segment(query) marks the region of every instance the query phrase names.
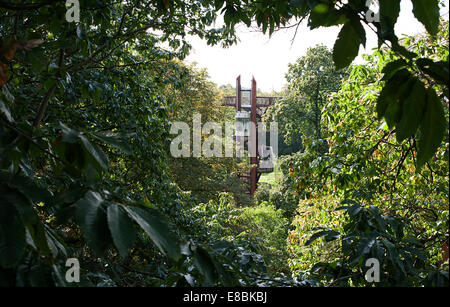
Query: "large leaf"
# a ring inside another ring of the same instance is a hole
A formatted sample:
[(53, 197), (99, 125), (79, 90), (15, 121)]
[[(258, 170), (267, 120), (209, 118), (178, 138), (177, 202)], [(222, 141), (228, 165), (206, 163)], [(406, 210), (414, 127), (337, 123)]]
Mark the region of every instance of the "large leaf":
[(378, 207), (371, 205), (368, 209), (372, 214), (375, 219), (376, 220), (380, 230), (384, 233), (387, 229), (386, 224), (381, 215), (378, 209)]
[(420, 69), (427, 74), (432, 77), (435, 81), (448, 88), (449, 84), (449, 61), (443, 61), (435, 62), (430, 59), (424, 58), (420, 58), (416, 62)]
[(100, 194), (96, 192), (88, 191), (83, 198), (76, 203), (76, 217), (83, 233), (83, 235), (89, 247), (93, 249), (99, 255), (103, 254), (111, 241), (111, 236), (108, 227), (105, 209), (102, 207), (103, 201)]
[(123, 212), (120, 206), (115, 204), (110, 204), (107, 209), (108, 224), (114, 243), (118, 250), (121, 256), (125, 258), (128, 253), (128, 249), (132, 247), (136, 238), (136, 234), (133, 223), (125, 212)]
[(93, 133), (92, 135), (98, 139), (122, 151), (127, 154), (131, 154), (132, 151), (128, 143), (124, 140), (124, 136), (120, 135), (120, 134), (108, 131), (109, 132), (101, 132)]
[(391, 128), (397, 125), (401, 120), (403, 116), (403, 104), (405, 99), (411, 92), (411, 88), (413, 87), (415, 80), (411, 77), (398, 87), (395, 93), (393, 94), (391, 103), (388, 105), (384, 115), (387, 125)]
[(334, 45), (333, 52), (333, 60), (335, 64), (336, 69), (341, 69), (346, 67), (351, 64), (354, 59), (358, 54), (359, 50), (359, 47), (361, 43), (359, 35), (350, 22), (346, 22), (342, 28)]
[(67, 248), (63, 239), (58, 236), (49, 226), (45, 225), (44, 226), (46, 231), (46, 235), (45, 233), (47, 239), (48, 245), (53, 255), (53, 257), (57, 257), (60, 253), (65, 257), (67, 258), (68, 255)]
[(380, 12), (380, 20), (383, 31), (393, 31), (400, 12), (400, 0), (379, 0)]
[(14, 266), (21, 258), (25, 249), (26, 242), (25, 239), (25, 226), (14, 206), (7, 202), (2, 202), (0, 205), (0, 266), (6, 268)]
[(444, 137), (444, 132), (446, 128), (446, 122), (443, 109), (442, 104), (434, 89), (428, 88), (427, 93), (426, 110), (420, 128), (421, 135), (418, 143), (417, 166), (419, 169), (434, 155), (441, 143)]
[(30, 200), (36, 202), (43, 202), (48, 205), (54, 203), (52, 194), (46, 189), (37, 185), (34, 181), (27, 177), (22, 176), (18, 175), (12, 175), (8, 173), (4, 172), (0, 172), (0, 180), (6, 181), (9, 187), (14, 188), (18, 190), (26, 197)]
[(357, 257), (354, 261), (365, 255), (369, 253), (376, 240), (377, 236), (378, 235), (374, 232), (366, 236), (362, 237), (358, 244), (357, 249)]
[(399, 60), (392, 61), (386, 64), (383, 68), (382, 72), (384, 75), (382, 79), (382, 81), (386, 81), (390, 79), (395, 73), (401, 69), (405, 68), (407, 66), (407, 62), (403, 59), (397, 59)]
[(321, 231), (314, 234), (309, 238), (305, 244), (305, 246), (307, 246), (311, 244), (316, 240), (319, 238), (324, 237), (327, 242), (330, 241), (337, 239), (340, 235), (340, 233), (336, 231), (331, 230), (327, 230), (325, 231)]
[(165, 254), (174, 260), (178, 260), (181, 255), (180, 247), (178, 241), (170, 233), (167, 222), (166, 222), (164, 217), (155, 210), (145, 208), (125, 206), (122, 206), (131, 218), (138, 223), (139, 226), (146, 232), (157, 247)]
[(194, 252), (194, 264), (202, 275), (204, 276), (204, 279), (203, 286), (212, 286), (214, 282), (215, 278), (215, 268), (214, 263), (211, 257), (208, 252), (204, 249), (200, 247), (196, 247), (196, 248)]
[[(389, 116), (387, 120), (388, 125), (392, 126), (398, 114), (393, 113), (395, 107), (399, 111), (401, 111), (401, 106), (399, 102), (400, 98), (400, 93), (399, 89), (406, 86), (408, 83), (408, 87), (413, 85), (407, 82), (412, 79), (412, 75), (410, 73), (407, 69), (401, 69), (396, 72), (386, 83), (381, 91), (378, 99), (376, 108), (379, 118), (385, 117), (388, 112)], [(402, 93), (409, 93), (405, 89)]]
[(87, 138), (81, 135), (79, 136), (80, 140), (84, 147), (98, 164), (99, 166), (105, 170), (108, 169), (108, 159), (104, 152), (95, 145), (90, 142)]
[(4, 115), (8, 121), (13, 122), (14, 120), (8, 108), (0, 98), (0, 112), (4, 114)]
[(396, 135), (398, 142), (401, 142), (405, 139), (414, 136), (418, 128), (423, 117), (425, 105), (426, 105), (426, 89), (424, 85), (420, 80), (416, 80), (411, 90), (409, 95), (403, 102), (403, 112), (402, 117), (400, 121), (397, 126)]
[[(20, 219), (26, 227), (26, 232), (29, 239), (27, 240), (29, 244), (44, 255), (48, 255), (50, 251), (45, 234), (44, 226), (40, 221), (36, 211), (33, 209), (33, 204), (26, 196), (26, 190), (23, 192), (15, 189), (11, 189), (4, 186), (0, 190), (0, 203), (6, 206), (15, 207), (20, 216)], [(15, 180), (11, 180), (9, 185), (13, 186), (16, 184), (20, 184), (15, 177)], [(33, 188), (30, 189), (30, 194), (33, 194)], [(1, 173), (0, 178), (4, 177)], [(9, 216), (6, 212), (5, 216)], [(27, 183), (27, 180), (23, 181)]]
[(38, 217), (35, 210), (34, 210), (31, 202), (26, 198), (24, 194), (15, 189), (10, 189), (6, 187), (2, 187), (0, 190), (0, 203), (5, 204), (9, 204), (15, 207), (21, 216), (22, 220), (27, 223), (35, 224), (38, 223)]
[(62, 132), (62, 140), (65, 142), (70, 143), (74, 143), (78, 142), (78, 138), (80, 134), (80, 132), (76, 130), (72, 129), (68, 127), (62, 123), (59, 124), (59, 125)]
[(440, 17), (439, 2), (438, 0), (412, 0), (413, 6), (413, 12), (416, 18), (424, 25), (427, 30), (432, 36), (437, 34), (440, 21)]
[(347, 20), (345, 14), (337, 10), (332, 6), (326, 5), (328, 4), (323, 4), (324, 8), (321, 10), (317, 8), (321, 5), (316, 6), (316, 8), (312, 10), (309, 16), (308, 25), (310, 29), (314, 29), (322, 26), (327, 27), (345, 23)]
[(402, 273), (406, 275), (406, 272), (403, 264), (395, 245), (391, 242), (387, 240), (383, 239), (382, 240), (382, 241), (384, 245), (387, 249), (389, 258), (392, 264), (397, 266), (402, 272)]
[(27, 236), (29, 235), (33, 241), (32, 246), (41, 253), (46, 256), (47, 256), (51, 253), (50, 245), (48, 241), (48, 237), (46, 236), (46, 232), (43, 224), (42, 223), (38, 223), (34, 225), (28, 224), (27, 227), (26, 232), (27, 230)]

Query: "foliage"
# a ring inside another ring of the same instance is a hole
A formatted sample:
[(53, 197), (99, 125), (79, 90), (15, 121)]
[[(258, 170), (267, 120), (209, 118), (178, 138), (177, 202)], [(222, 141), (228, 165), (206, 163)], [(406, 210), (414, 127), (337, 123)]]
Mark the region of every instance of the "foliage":
[[(236, 40), (234, 27), (241, 21), (250, 26), (253, 19), (263, 31), (271, 33), (295, 18), (308, 19), (308, 27), (343, 25), (333, 50), (333, 60), (338, 70), (348, 66), (365, 40), (364, 24), (374, 27), (380, 42), (389, 43), (390, 49), (377, 52), (365, 67), (356, 66), (324, 116), (330, 143), (319, 140), (302, 144), (306, 149), (304, 155), (290, 173), (297, 190), (289, 194), (295, 197), (334, 190), (337, 196), (351, 196), (361, 202), (378, 205), (385, 216), (377, 214), (374, 208), (352, 207), (350, 220), (341, 235), (331, 230), (319, 233), (329, 240), (339, 237), (349, 243), (341, 248), (345, 260), (366, 258), (366, 243), (381, 240), (384, 273), (389, 283), (413, 285), (440, 285), (449, 276), (430, 266), (438, 261), (439, 248), (448, 238), (448, 45), (448, 24), (439, 29), (439, 1), (412, 0), (415, 17), (424, 24), (430, 35), (417, 40), (411, 39), (400, 42), (393, 32), (400, 6), (380, 0), (381, 24), (365, 20), (366, 1), (264, 1), (232, 0), (128, 2), (81, 0), (82, 13), (79, 24), (64, 21), (66, 10), (64, 1), (0, 2), (0, 284), (10, 286), (67, 286), (63, 273), (67, 257), (80, 258), (83, 272), (82, 285), (224, 286), (285, 285), (319, 285), (318, 281), (332, 277), (345, 283), (341, 273), (359, 273), (354, 285), (361, 285), (360, 269), (350, 261), (317, 266), (312, 272), (323, 272), (320, 277), (299, 273), (299, 279), (274, 279), (268, 275), (259, 247), (235, 238), (242, 231), (233, 219), (234, 203), (229, 196), (200, 195), (209, 205), (199, 205), (172, 181), (175, 172), (169, 172), (171, 166), (184, 170), (169, 159), (169, 119), (190, 117), (182, 103), (200, 109), (218, 96), (214, 85), (206, 81), (205, 75), (179, 63), (189, 51), (188, 35), (196, 35), (210, 44), (232, 45)], [(261, 232), (274, 247), (278, 246), (285, 221), (274, 206), (265, 206), (259, 213), (265, 224)], [(214, 169), (207, 174), (219, 174), (219, 185), (227, 185), (234, 162), (228, 160), (228, 168), (217, 161), (194, 161)], [(395, 225), (404, 225), (397, 221), (403, 221), (407, 234), (419, 240), (427, 259), (415, 262), (419, 256)], [(295, 183), (296, 171), (310, 171), (307, 187)], [(217, 28), (214, 23), (220, 10), (223, 15), (225, 26)], [(220, 113), (204, 108), (204, 117), (219, 118)], [(378, 118), (386, 120), (379, 130)], [(266, 216), (275, 216), (274, 225)], [(325, 145), (331, 146), (327, 154), (323, 149)], [(178, 180), (185, 190), (192, 189)], [(388, 226), (384, 230), (380, 218)], [(369, 80), (367, 87), (361, 80)]]
[[(334, 240), (338, 238), (342, 249), (341, 256), (324, 264), (320, 262), (308, 272), (324, 282), (334, 285), (366, 285), (363, 272), (365, 262), (372, 250), (364, 248), (364, 244), (378, 242), (384, 247), (378, 251), (384, 267), (384, 281), (379, 285), (444, 285), (446, 268), (442, 266), (443, 252), (448, 244), (448, 123), (444, 130), (445, 138), (430, 161), (421, 168), (417, 165), (416, 145), (424, 137), (419, 134), (412, 134), (406, 139), (398, 139), (400, 131), (379, 118), (375, 102), (385, 89), (383, 78), (386, 72), (385, 67), (394, 67), (399, 60), (395, 54), (387, 50), (381, 50), (366, 58), (366, 64), (354, 66), (349, 77), (344, 82), (340, 91), (331, 97), (324, 113), (324, 123), (328, 128), (327, 139), (314, 141), (306, 145), (305, 151), (284, 158), (280, 166), (285, 175), (283, 186), (290, 189), (296, 194), (309, 199), (328, 195), (339, 199), (354, 199), (349, 220), (342, 229), (335, 227), (331, 230), (324, 230), (311, 237), (309, 242), (324, 236), (326, 240)], [(405, 48), (416, 51), (421, 56), (440, 60), (448, 57), (448, 49), (439, 47), (448, 37), (448, 23), (443, 23), (437, 36), (408, 37), (403, 40)], [(435, 82), (432, 89), (439, 94), (439, 104), (447, 106), (444, 110), (445, 121), (448, 122), (448, 98), (445, 93), (445, 88)], [(292, 260), (301, 268), (303, 255), (299, 254)], [(329, 147), (328, 153), (321, 153), (320, 148), (325, 141)], [(416, 245), (402, 241), (405, 237), (415, 239)], [(405, 229), (404, 235), (395, 235), (395, 229)], [(381, 216), (387, 226), (378, 225)], [(418, 80), (424, 76), (418, 74), (414, 78)], [(420, 258), (416, 254), (416, 249), (420, 251)]]
[[(380, 11), (380, 22), (370, 21), (366, 15), (369, 11), (370, 2), (362, 0), (352, 0), (344, 2), (329, 0), (295, 0), (291, 1), (226, 1), (215, 1), (216, 9), (221, 9), (224, 14), (224, 21), (228, 28), (232, 28), (241, 21), (249, 26), (253, 18), (263, 32), (271, 35), (277, 28), (286, 26), (290, 20), (295, 19), (300, 23), (306, 18), (310, 29), (321, 27), (342, 26), (333, 48), (333, 61), (337, 70), (342, 69), (350, 65), (358, 54), (361, 45), (365, 46), (367, 34), (366, 29), (374, 31), (378, 38), (381, 45), (385, 43), (398, 58), (398, 61), (386, 67), (383, 73), (382, 95), (377, 99), (377, 113), (380, 118), (384, 118), (390, 127), (397, 127), (397, 140), (402, 140), (417, 133), (421, 135), (419, 145), (417, 149), (417, 164), (419, 168), (432, 158), (442, 141), (446, 132), (445, 117), (442, 103), (438, 98), (434, 84), (439, 84), (448, 95), (449, 74), (448, 65), (448, 58), (437, 61), (406, 48), (401, 43), (394, 30), (400, 11), (399, 0), (393, 1), (379, 1)], [(440, 19), (439, 10), (440, 0), (431, 0), (426, 6), (423, 0), (412, 0), (414, 16), (424, 25), (431, 37), (438, 37)], [(413, 83), (417, 85), (417, 93), (427, 98), (428, 103), (423, 107), (418, 99), (409, 99)], [(403, 105), (409, 105), (415, 112), (403, 112)], [(400, 83), (402, 90), (398, 90)]]
[(64, 20), (66, 9), (64, 2), (54, 2), (51, 7), (48, 2), (0, 4), (1, 85), (0, 102), (1, 115), (0, 136), (2, 219), (0, 237), (0, 278), (3, 285), (66, 285), (63, 274), (65, 258), (79, 255), (88, 278), (97, 279), (101, 270), (95, 256), (104, 255), (106, 262), (121, 263), (114, 255), (116, 249), (124, 258), (133, 246), (142, 266), (147, 258), (155, 260), (153, 271), (175, 266), (186, 256), (167, 219), (175, 215), (177, 203), (176, 190), (170, 182), (167, 170), (168, 128), (168, 100), (163, 95), (168, 88), (179, 86), (186, 70), (173, 59), (185, 56), (190, 48), (185, 40), (187, 34), (199, 35), (211, 44), (222, 41), (226, 45), (233, 42), (233, 34), (227, 30), (210, 27), (216, 17), (210, 4), (199, 2), (171, 1), (168, 8), (160, 1), (151, 4), (134, 1), (119, 4), (112, 1), (100, 2), (86, 0), (81, 2), (82, 11), (80, 23), (69, 23)]
[(302, 272), (309, 271), (316, 264), (322, 262), (329, 262), (340, 256), (340, 250), (338, 245), (333, 242), (327, 242), (323, 239), (307, 244), (312, 234), (316, 233), (317, 230), (332, 229), (342, 230), (343, 219), (341, 213), (334, 210), (340, 205), (336, 200), (329, 196), (325, 196), (317, 199), (309, 199), (301, 200), (298, 205), (297, 213), (292, 222), (294, 229), (290, 231), (287, 241), (289, 257), (289, 265), (291, 270), (294, 275)]
[(309, 243), (322, 236), (328, 241), (338, 240), (342, 250), (342, 258), (329, 262), (316, 264), (312, 271), (320, 273), (320, 278), (325, 281), (334, 280), (328, 285), (352, 285), (356, 286), (369, 285), (365, 278), (364, 266), (367, 259), (372, 258), (377, 259), (380, 264), (380, 282), (373, 285), (380, 286), (449, 286), (448, 267), (438, 267), (429, 265), (424, 245), (413, 237), (407, 224), (399, 218), (391, 215), (382, 215), (376, 206), (365, 207), (351, 200), (347, 200), (342, 203), (349, 206), (339, 207), (338, 210), (345, 210), (349, 217), (343, 227), (343, 231), (324, 231), (317, 233), (310, 238)]
[(262, 201), (257, 206), (244, 208), (238, 219), (238, 223), (246, 225), (246, 229), (238, 235), (249, 239), (249, 240), (258, 242), (263, 256), (268, 264), (269, 269), (277, 271), (286, 271), (286, 241), (288, 221), (283, 215), (284, 215), (281, 209), (276, 209), (274, 206)]
[[(235, 176), (240, 166), (235, 158), (216, 157), (206, 158), (202, 156), (189, 158), (171, 158), (169, 162), (173, 181), (184, 191), (190, 191), (192, 196), (200, 202), (206, 203), (211, 199), (216, 199), (220, 192), (232, 192), (242, 203), (249, 202), (245, 197), (241, 197), (245, 188), (241, 180)], [(224, 123), (234, 121), (234, 114), (231, 108), (221, 106), (223, 96), (215, 84), (208, 80), (208, 76), (206, 70), (191, 66), (186, 68), (186, 73), (180, 81), (180, 86), (168, 88), (164, 94), (170, 102), (171, 111), (168, 118), (173, 122), (183, 122), (188, 124), (191, 129), (193, 128), (193, 118), (194, 114), (200, 115), (200, 120), (203, 125), (208, 122), (219, 123), (224, 131)], [(210, 136), (202, 135), (202, 143)], [(192, 157), (193, 137), (190, 142), (191, 153)]]
[[(287, 219), (283, 218), (281, 210), (277, 210), (272, 206), (265, 204), (253, 207), (237, 207), (230, 193), (221, 193), (217, 201), (211, 200), (206, 204), (201, 203), (192, 209), (186, 208), (183, 214), (190, 216), (189, 233), (184, 234), (191, 240), (201, 243), (209, 248), (212, 260), (215, 264), (211, 271), (217, 271), (215, 281), (217, 285), (270, 286), (289, 286), (300, 285), (305, 282), (300, 279), (291, 279), (288, 275), (280, 274), (280, 270), (285, 270), (286, 260), (279, 257), (284, 255)], [(225, 268), (232, 269), (228, 278), (223, 275), (224, 268), (220, 267), (221, 263)], [(202, 280), (200, 276), (193, 280)]]
[(294, 141), (298, 143), (301, 138), (306, 139), (320, 139), (322, 135), (321, 119), (322, 115), (322, 110), (330, 93), (336, 92), (340, 89), (341, 79), (346, 75), (345, 71), (336, 71), (334, 65), (332, 58), (332, 54), (325, 45), (319, 45), (308, 49), (306, 55), (298, 58), (295, 64), (290, 64), (286, 77), (288, 83), (285, 98), (269, 109), (265, 116), (271, 118), (279, 123), (279, 130), (284, 137), (284, 142), (289, 145)]

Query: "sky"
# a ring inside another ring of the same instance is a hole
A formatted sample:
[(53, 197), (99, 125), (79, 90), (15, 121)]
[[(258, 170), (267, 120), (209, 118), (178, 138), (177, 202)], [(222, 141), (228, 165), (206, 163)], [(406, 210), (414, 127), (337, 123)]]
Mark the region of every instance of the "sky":
[[(191, 63), (196, 62), (199, 67), (207, 69), (211, 80), (219, 85), (234, 84), (237, 76), (241, 74), (241, 83), (243, 87), (249, 87), (252, 76), (256, 79), (258, 88), (265, 92), (280, 91), (286, 83), (285, 77), (289, 63), (294, 63), (296, 59), (306, 54), (307, 49), (318, 44), (323, 44), (332, 49), (341, 27), (323, 28), (308, 30), (305, 20), (298, 29), (297, 34), (293, 42), (295, 28), (277, 31), (270, 37), (245, 26), (238, 26), (237, 32), (240, 42), (236, 45), (225, 49), (220, 46), (208, 46), (205, 41), (195, 37), (189, 38), (193, 47), (190, 55), (186, 58), (186, 62)], [(412, 4), (410, 0), (402, 0), (400, 16), (396, 25), (395, 32), (400, 38), (403, 34), (410, 35), (424, 32), (425, 28), (420, 22), (416, 20), (412, 12)], [(365, 53), (371, 53), (373, 48), (377, 47), (377, 39), (374, 33), (366, 30), (367, 36), (366, 48), (360, 47), (360, 54), (356, 60), (358, 62), (362, 61), (360, 55)], [(446, 7), (441, 10), (441, 15), (448, 19), (449, 0), (445, 0)]]

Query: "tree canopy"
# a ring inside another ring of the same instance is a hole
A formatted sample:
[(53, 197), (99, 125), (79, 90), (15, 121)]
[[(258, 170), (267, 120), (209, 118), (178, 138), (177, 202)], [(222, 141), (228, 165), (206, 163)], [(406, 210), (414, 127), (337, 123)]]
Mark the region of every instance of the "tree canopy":
[[(333, 0), (202, 0), (112, 1), (80, 0), (80, 22), (68, 22), (66, 0), (35, 0), (31, 1), (0, 1), (0, 286), (69, 286), (64, 274), (67, 258), (78, 258), (83, 264), (81, 285), (206, 286), (278, 286), (365, 285), (361, 263), (373, 255), (383, 260), (384, 285), (448, 285), (448, 272), (438, 263), (441, 245), (448, 250), (448, 99), (449, 95), (448, 24), (440, 21), (438, 0), (412, 0), (414, 15), (428, 30), (422, 37), (397, 38), (394, 28), (400, 12), (400, 0), (380, 0), (380, 22), (367, 19), (368, 3), (364, 0), (337, 1)], [(256, 26), (270, 36), (278, 29), (297, 26), (305, 20), (310, 29), (340, 25), (341, 29), (332, 52), (319, 45), (289, 67), (285, 104), (275, 106), (272, 111), (284, 121), (282, 128), (293, 135), (303, 134), (311, 137), (301, 150), (283, 158), (281, 188), (247, 201), (235, 174), (239, 161), (206, 159), (177, 160), (170, 157), (170, 121), (191, 121), (194, 111), (211, 120), (222, 122), (234, 115), (218, 106), (225, 92), (208, 80), (206, 72), (181, 62), (190, 51), (189, 36), (200, 37), (210, 45), (221, 44), (224, 48), (237, 42), (236, 25)], [(350, 66), (366, 39), (369, 30), (377, 34), (380, 48), (361, 65)], [(337, 200), (342, 201), (345, 218), (329, 219), (328, 211)], [(330, 250), (325, 241), (341, 246), (321, 258), (314, 253), (319, 249)], [(300, 242), (310, 250), (301, 258)], [(305, 206), (307, 201), (318, 202), (312, 211)], [(329, 205), (321, 204), (327, 197), (332, 199)]]

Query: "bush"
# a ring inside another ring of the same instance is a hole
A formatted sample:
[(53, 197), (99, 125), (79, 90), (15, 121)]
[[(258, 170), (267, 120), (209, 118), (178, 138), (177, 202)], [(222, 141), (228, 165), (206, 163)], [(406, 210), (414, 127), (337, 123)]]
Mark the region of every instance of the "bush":
[[(345, 200), (339, 209), (345, 212), (347, 217), (343, 226), (340, 230), (321, 231), (313, 235), (306, 244), (311, 243), (322, 237), (327, 241), (332, 241), (342, 247), (339, 252), (340, 256), (325, 262), (318, 262), (310, 272), (323, 282), (338, 286), (367, 286), (368, 282), (374, 286), (449, 286), (448, 264), (435, 266), (430, 260), (430, 256), (425, 245), (414, 237), (410, 227), (410, 222), (398, 216), (380, 212), (379, 207), (372, 205), (366, 206), (351, 200)], [(375, 284), (366, 280), (367, 268), (369, 259), (379, 262), (379, 279)]]
[(283, 192), (277, 189), (269, 189), (271, 190), (263, 189), (258, 189), (255, 194), (254, 200), (256, 205), (265, 202), (273, 206), (278, 210), (279, 208), (283, 213), (284, 217), (291, 221), (295, 214), (297, 207), (298, 201), (296, 197), (292, 194), (290, 190), (287, 190)]
[(265, 202), (262, 203), (253, 207), (247, 207), (243, 209), (239, 218), (238, 221), (246, 226), (246, 230), (241, 233), (240, 236), (244, 236), (252, 240), (257, 242), (260, 247), (260, 251), (267, 263), (269, 270), (276, 271), (287, 271), (286, 239), (288, 232), (288, 221), (283, 215), (283, 211), (275, 208), (276, 207)]
[(301, 272), (308, 271), (312, 266), (318, 262), (325, 262), (337, 258), (339, 247), (335, 242), (326, 242), (322, 239), (316, 241), (308, 246), (305, 245), (310, 237), (319, 229), (324, 229), (331, 227), (334, 229), (340, 229), (343, 221), (342, 213), (334, 210), (340, 206), (338, 201), (329, 196), (325, 196), (320, 198), (308, 200), (301, 200), (298, 205), (297, 214), (294, 218), (291, 224), (293, 228), (289, 233), (287, 243), (288, 247), (287, 249), (289, 257), (289, 266), (295, 276)]

